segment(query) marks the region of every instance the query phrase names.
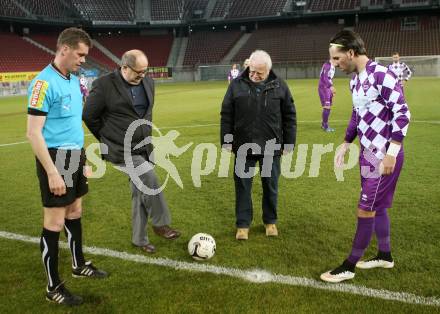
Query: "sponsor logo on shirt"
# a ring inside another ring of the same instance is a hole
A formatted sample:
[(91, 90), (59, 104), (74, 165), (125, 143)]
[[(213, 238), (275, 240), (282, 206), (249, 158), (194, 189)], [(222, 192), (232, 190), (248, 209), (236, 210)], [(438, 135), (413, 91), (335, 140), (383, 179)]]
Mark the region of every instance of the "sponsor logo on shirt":
[(37, 80), (34, 85), (31, 96), (30, 101), (30, 107), (38, 109), (40, 109), (43, 107), (43, 103), (45, 98), (46, 92), (50, 84), (46, 81), (41, 80)]

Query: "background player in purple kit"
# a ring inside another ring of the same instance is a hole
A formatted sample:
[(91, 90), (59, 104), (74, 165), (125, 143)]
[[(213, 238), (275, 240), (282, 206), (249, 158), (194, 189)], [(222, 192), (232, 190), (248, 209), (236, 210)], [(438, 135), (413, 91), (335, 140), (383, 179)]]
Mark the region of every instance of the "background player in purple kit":
[[(390, 224), (386, 209), (391, 207), (394, 193), (399, 175), (402, 168), (404, 156), (402, 142), (407, 132), (410, 118), (410, 113), (406, 104), (400, 84), (394, 75), (385, 67), (374, 62), (367, 57), (364, 43), (357, 33), (347, 30), (342, 30), (331, 39), (329, 51), (332, 63), (346, 73), (354, 73), (350, 83), (350, 88), (353, 100), (353, 109), (351, 119), (346, 131), (345, 141), (335, 157), (336, 166), (341, 166), (350, 143), (358, 136), (361, 148), (359, 160), (361, 169), (361, 193), (357, 213), (358, 219), (356, 232), (349, 257), (338, 267), (321, 275), (321, 279), (328, 282), (338, 282), (354, 278), (355, 274), (355, 267), (366, 269), (378, 267), (387, 268), (392, 268), (394, 264), (390, 247)], [(370, 241), (374, 231), (378, 241), (378, 253), (376, 257), (363, 262), (359, 262)]]
[(89, 92), (87, 86), (87, 80), (84, 75), (81, 75), (80, 80), (80, 89), (83, 96), (83, 101), (85, 101), (85, 100), (89, 94)]
[(335, 68), (329, 60), (323, 64), (320, 75), (318, 90), (319, 96), (321, 101), (322, 109), (322, 124), (321, 126), (324, 131), (329, 132), (334, 132), (335, 130), (328, 125), (328, 121), (331, 109), (333, 96), (335, 95), (336, 91), (333, 85), (332, 79), (335, 73)]
[(229, 83), (234, 79), (238, 77), (240, 73), (239, 69), (238, 69), (236, 64), (233, 64), (231, 69), (228, 73), (228, 81)]
[(388, 69), (396, 75), (403, 91), (404, 83), (405, 82), (409, 80), (412, 74), (411, 70), (410, 69), (404, 62), (400, 62), (400, 56), (398, 52), (394, 52), (392, 56), (393, 62), (393, 63), (388, 66)]

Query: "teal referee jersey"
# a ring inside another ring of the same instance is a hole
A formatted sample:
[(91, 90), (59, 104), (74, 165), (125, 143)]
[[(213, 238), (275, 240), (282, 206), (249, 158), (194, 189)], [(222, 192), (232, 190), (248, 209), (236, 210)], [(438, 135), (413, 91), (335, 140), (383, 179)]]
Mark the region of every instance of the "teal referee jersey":
[(78, 77), (73, 75), (65, 76), (57, 70), (53, 64), (50, 64), (39, 73), (30, 84), (28, 92), (28, 114), (46, 116), (46, 120), (42, 132), (44, 138), (48, 148), (65, 149), (81, 149), (84, 144), (84, 131), (82, 125), (82, 96)]

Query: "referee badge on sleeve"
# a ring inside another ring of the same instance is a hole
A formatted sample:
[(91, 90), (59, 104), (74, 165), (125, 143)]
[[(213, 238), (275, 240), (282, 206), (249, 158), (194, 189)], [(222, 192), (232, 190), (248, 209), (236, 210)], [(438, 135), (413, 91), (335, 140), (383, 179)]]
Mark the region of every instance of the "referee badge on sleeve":
[(30, 107), (37, 109), (41, 109), (43, 106), (43, 104), (49, 84), (47, 81), (39, 80), (37, 80), (34, 85), (31, 96), (30, 103)]

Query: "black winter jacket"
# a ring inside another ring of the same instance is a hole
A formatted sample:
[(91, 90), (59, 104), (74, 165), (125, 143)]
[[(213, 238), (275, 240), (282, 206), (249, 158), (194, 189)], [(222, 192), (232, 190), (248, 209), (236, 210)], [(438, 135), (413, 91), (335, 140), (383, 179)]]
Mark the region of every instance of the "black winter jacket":
[[(261, 149), (260, 153), (247, 150), (245, 155), (263, 155), (265, 151), (267, 141), (275, 139), (277, 144), (282, 145), (272, 153), (275, 155), (280, 155), (284, 149), (288, 151), (292, 150), (296, 140), (296, 112), (293, 99), (287, 84), (281, 79), (271, 70), (265, 84), (261, 86), (252, 82), (249, 78), (249, 68), (247, 68), (239, 77), (232, 81), (223, 100), (221, 112), (221, 145), (225, 144), (225, 134), (233, 134), (232, 150), (236, 154), (240, 146), (246, 143), (256, 143)], [(272, 154), (269, 150), (266, 154)]]

